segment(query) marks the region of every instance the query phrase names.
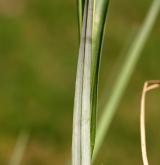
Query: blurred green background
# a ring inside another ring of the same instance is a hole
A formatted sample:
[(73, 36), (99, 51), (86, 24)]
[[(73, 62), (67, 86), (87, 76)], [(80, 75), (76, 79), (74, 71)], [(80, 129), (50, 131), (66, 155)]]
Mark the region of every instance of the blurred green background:
[[(0, 164), (4, 165), (8, 164), (17, 139), (21, 131), (26, 130), (30, 135), (29, 141), (26, 149), (22, 164), (25, 165), (67, 165), (70, 159), (71, 155), (72, 120), (74, 92), (78, 47), (78, 29), (77, 24), (76, 1), (72, 0), (63, 1), (59, 0), (0, 0)], [(142, 164), (140, 147), (139, 126), (139, 114), (140, 98), (143, 84), (146, 80), (155, 79), (160, 79), (160, 16), (148, 40), (139, 62), (134, 73), (114, 119), (107, 137), (94, 165), (108, 164), (109, 165), (121, 164), (125, 165), (129, 164), (138, 165)], [(106, 32), (101, 66), (99, 90), (99, 116), (108, 97), (113, 83), (125, 58), (125, 54), (128, 47), (132, 41), (141, 24), (152, 1), (150, 0), (137, 0), (133, 1), (125, 0), (111, 0), (107, 21)], [(151, 164), (158, 164), (159, 160), (160, 136), (159, 126), (160, 107), (159, 102), (160, 92), (152, 92), (147, 99), (147, 128), (149, 157)]]

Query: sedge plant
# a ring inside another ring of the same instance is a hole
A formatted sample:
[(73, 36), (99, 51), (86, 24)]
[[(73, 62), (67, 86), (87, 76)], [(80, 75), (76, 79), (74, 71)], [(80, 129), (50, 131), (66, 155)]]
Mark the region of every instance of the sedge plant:
[(97, 133), (96, 132), (96, 118), (98, 82), (99, 69), (100, 59), (104, 33), (105, 22), (108, 6), (109, 1), (105, 0), (78, 0), (78, 9), (79, 31), (81, 40), (80, 41), (80, 45), (78, 61), (75, 94), (74, 106), (73, 127), (72, 150), (72, 165), (90, 165), (95, 159), (106, 134), (116, 111), (119, 103), (128, 84), (132, 74), (139, 59), (142, 51), (152, 29), (157, 17), (160, 10), (160, 0), (153, 0), (153, 3), (138, 33), (130, 47), (126, 56), (126, 59), (123, 64), (119, 75), (113, 88), (112, 94), (104, 109), (104, 113), (101, 118)]
[(77, 70), (76, 82), (75, 93), (74, 107), (73, 124), (72, 150), (72, 165), (90, 165), (91, 163), (92, 155), (94, 147), (96, 130), (96, 117), (97, 93), (99, 69), (101, 50), (104, 32), (105, 22), (107, 12), (108, 4), (109, 0), (78, 0), (78, 18), (79, 22), (80, 42), (80, 46), (78, 59)]
[[(106, 15), (107, 15), (109, 0), (77, 0), (78, 12), (78, 19), (79, 29), (80, 43), (78, 59), (77, 70), (74, 105), (73, 126), (72, 149), (72, 165), (90, 165), (95, 158), (101, 146), (110, 124), (116, 111), (118, 105), (127, 85), (137, 63), (140, 56), (141, 52), (152, 29), (157, 17), (160, 10), (160, 0), (153, 0), (153, 3), (141, 28), (129, 50), (125, 61), (112, 92), (112, 94), (105, 108), (104, 113), (99, 125), (97, 133), (96, 132), (97, 103), (98, 91), (99, 67), (100, 67), (101, 51), (103, 43)], [(18, 139), (9, 165), (19, 165), (22, 159), (28, 139), (28, 134), (22, 133)], [(144, 111), (143, 106), (145, 105), (143, 100), (142, 109), (141, 125), (142, 135), (142, 144), (145, 143), (144, 120)], [(142, 150), (143, 158), (144, 162), (148, 162), (146, 153), (146, 149), (144, 145), (142, 145)], [(152, 87), (157, 87), (156, 83), (156, 85)], [(158, 86), (159, 88), (159, 81)], [(150, 88), (146, 89), (149, 90)]]

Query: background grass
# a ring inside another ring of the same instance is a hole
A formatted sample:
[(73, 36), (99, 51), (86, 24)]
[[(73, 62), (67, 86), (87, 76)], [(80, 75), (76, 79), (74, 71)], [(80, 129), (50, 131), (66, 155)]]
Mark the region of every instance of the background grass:
[[(26, 129), (30, 131), (31, 135), (30, 139), (23, 162), (24, 165), (39, 165), (66, 164), (70, 157), (71, 140), (72, 130), (72, 119), (73, 103), (78, 47), (78, 31), (76, 7), (76, 2), (72, 0), (65, 1), (47, 0), (15, 0), (13, 5), (13, 0), (1, 0), (0, 3), (0, 164), (7, 164), (13, 149), (18, 135), (22, 129)], [(134, 164), (138, 165), (142, 164), (140, 149), (139, 126), (139, 110), (141, 93), (144, 81), (151, 79), (159, 79), (160, 71), (159, 67), (160, 59), (160, 49), (159, 45), (160, 41), (160, 18), (158, 20), (151, 36), (148, 41), (142, 56), (125, 94), (105, 142), (95, 164), (103, 164), (114, 165), (117, 163), (124, 164)], [(110, 94), (110, 90), (116, 74), (118, 74), (119, 68), (122, 64), (124, 57), (121, 52), (125, 51), (125, 45), (131, 42), (135, 32), (137, 31), (143, 20), (151, 2), (150, 0), (133, 1), (125, 0), (113, 0), (110, 4), (106, 34), (101, 65), (99, 100), (100, 106), (99, 115), (106, 100)], [(159, 123), (160, 106), (158, 101), (160, 96), (160, 92), (149, 93), (149, 101), (147, 110), (148, 132), (148, 153), (151, 164), (158, 164), (159, 160), (160, 134), (157, 127)]]

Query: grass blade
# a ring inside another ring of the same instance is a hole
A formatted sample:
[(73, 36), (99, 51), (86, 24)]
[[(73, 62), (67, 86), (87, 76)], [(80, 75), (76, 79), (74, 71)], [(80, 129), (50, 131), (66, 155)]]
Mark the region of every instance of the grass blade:
[(79, 27), (81, 30), (82, 16), (83, 18), (83, 26), (82, 30), (80, 47), (78, 63), (76, 83), (75, 96), (74, 110), (73, 129), (72, 154), (72, 164), (84, 164), (89, 165), (91, 162), (91, 157), (94, 145), (95, 138), (96, 122), (96, 113), (97, 95), (98, 79), (100, 58), (103, 36), (105, 21), (108, 5), (108, 0), (101, 0), (97, 2), (94, 0), (85, 0), (85, 9), (83, 9), (84, 2), (83, 0), (78, 2), (78, 11)]
[(92, 34), (93, 16), (93, 0), (89, 0), (88, 5), (87, 27), (86, 32), (85, 54), (84, 65), (84, 70), (83, 85), (82, 104), (82, 112), (81, 131), (81, 140), (82, 158), (82, 164), (85, 165), (90, 165), (91, 163), (91, 136), (90, 132), (91, 128), (91, 71), (92, 53)]
[(127, 57), (125, 61), (122, 69), (118, 77), (115, 85), (109, 100), (107, 104), (104, 109), (104, 113), (102, 114), (102, 118), (101, 118), (96, 137), (96, 142), (94, 151), (93, 160), (94, 160), (97, 155), (98, 152), (106, 135), (111, 122), (117, 109), (118, 105), (129, 82), (131, 76), (140, 57), (142, 49), (143, 49), (149, 35), (150, 34), (160, 10), (160, 0), (154, 0), (147, 15), (141, 28), (129, 50), (127, 54)]
[(85, 52), (86, 33), (87, 19), (87, 13), (88, 3), (86, 0), (85, 5), (85, 12), (84, 16), (83, 23), (82, 35), (80, 45), (79, 54), (77, 68), (76, 82), (75, 93), (74, 107), (73, 122), (73, 127), (72, 144), (72, 165), (81, 165), (81, 125), (82, 101), (83, 83), (83, 75)]
[(94, 8), (93, 19), (93, 23), (92, 42), (92, 55), (93, 53), (92, 60), (92, 80), (91, 89), (92, 101), (91, 106), (92, 104), (91, 125), (91, 138), (92, 152), (93, 152), (95, 140), (96, 130), (96, 125), (97, 101), (98, 89), (99, 71), (101, 54), (101, 50), (103, 43), (104, 30), (105, 28), (106, 17), (108, 9), (109, 0), (97, 0), (99, 1), (94, 1)]
[(81, 36), (81, 32), (83, 20), (84, 8), (85, 4), (85, 0), (77, 0), (77, 4), (78, 14), (78, 23), (79, 33)]

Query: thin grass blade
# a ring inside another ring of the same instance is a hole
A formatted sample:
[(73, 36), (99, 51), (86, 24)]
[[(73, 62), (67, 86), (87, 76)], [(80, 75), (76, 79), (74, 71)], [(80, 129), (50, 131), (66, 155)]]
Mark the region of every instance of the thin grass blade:
[(105, 27), (106, 17), (108, 9), (109, 0), (95, 0), (94, 3), (93, 23), (92, 42), (92, 71), (91, 92), (92, 98), (91, 102), (92, 107), (91, 124), (91, 138), (92, 152), (93, 152), (95, 140), (96, 130), (97, 107), (98, 89), (99, 72), (101, 53), (101, 49), (102, 49), (104, 33)]
[(81, 146), (82, 150), (82, 165), (90, 165), (91, 163), (91, 136), (90, 132), (91, 128), (91, 72), (92, 54), (92, 36), (93, 18), (93, 6), (94, 2), (93, 0), (89, 0), (88, 5), (88, 13), (87, 22), (86, 37), (85, 52), (84, 69), (83, 86), (82, 105), (82, 119), (81, 128), (82, 140), (81, 138), (82, 144)]
[[(108, 5), (108, 0), (104, 1), (100, 0), (99, 3), (94, 0), (78, 0), (78, 14), (79, 28), (81, 32), (82, 21), (83, 22), (83, 26), (82, 30), (80, 47), (78, 63), (77, 71), (76, 84), (75, 94), (74, 109), (73, 129), (72, 152), (72, 165), (78, 165), (82, 164), (85, 165), (90, 165), (91, 161), (91, 157), (93, 150), (95, 138), (96, 122), (96, 115), (97, 95), (98, 79), (100, 58), (102, 42), (103, 38), (105, 21)], [(84, 1), (85, 3), (85, 10), (84, 7)]]
[(85, 7), (85, 12), (83, 22), (82, 36), (81, 39), (79, 52), (77, 68), (76, 82), (75, 89), (75, 95), (74, 106), (73, 123), (72, 144), (72, 165), (81, 165), (81, 125), (82, 105), (82, 101), (83, 83), (83, 77), (84, 67), (85, 49), (86, 35), (87, 17), (88, 3), (86, 0)]
[(79, 36), (81, 36), (81, 33), (83, 21), (83, 17), (85, 5), (85, 0), (77, 0), (77, 4), (78, 16), (78, 24), (79, 32)]
[(105, 137), (107, 133), (112, 120), (116, 112), (118, 106), (125, 90), (128, 84), (132, 74), (140, 57), (141, 53), (154, 25), (155, 22), (158, 16), (160, 9), (160, 0), (154, 0), (151, 6), (142, 26), (127, 54), (127, 57), (120, 72), (116, 81), (116, 83), (113, 88), (112, 94), (104, 109), (104, 113), (102, 115), (99, 126), (98, 126), (96, 138), (96, 143), (94, 151), (93, 160), (94, 161)]

